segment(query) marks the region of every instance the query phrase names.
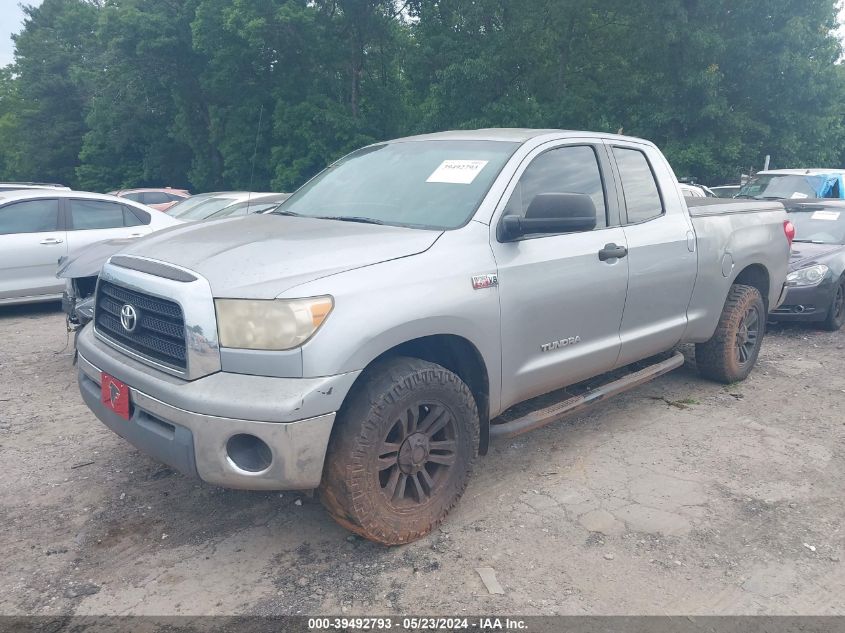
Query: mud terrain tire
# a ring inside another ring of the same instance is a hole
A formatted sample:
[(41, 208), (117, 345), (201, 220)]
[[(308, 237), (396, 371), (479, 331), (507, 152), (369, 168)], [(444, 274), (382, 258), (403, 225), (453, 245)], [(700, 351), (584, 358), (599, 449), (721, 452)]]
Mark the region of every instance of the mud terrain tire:
[(477, 454), (479, 437), (479, 417), (475, 400), (469, 388), (457, 375), (437, 364), (413, 358), (397, 357), (382, 361), (366, 371), (338, 415), (329, 445), (319, 496), (331, 516), (344, 527), (370, 540), (388, 545), (409, 543), (424, 536), (441, 523), (463, 494)]
[(757, 360), (765, 331), (766, 317), (765, 305), (759, 291), (753, 287), (735, 283), (731, 287), (716, 329), (711, 339), (703, 343), (696, 344), (696, 363), (699, 373), (706, 378), (723, 383), (730, 383), (744, 380), (753, 368)]

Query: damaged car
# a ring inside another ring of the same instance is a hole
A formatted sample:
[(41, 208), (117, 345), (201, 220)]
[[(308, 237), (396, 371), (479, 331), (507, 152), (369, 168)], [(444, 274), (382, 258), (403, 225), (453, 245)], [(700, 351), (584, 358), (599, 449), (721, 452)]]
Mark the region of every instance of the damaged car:
[[(67, 316), (68, 329), (74, 333), (93, 319), (93, 301), (98, 275), (104, 263), (113, 255), (135, 241), (131, 239), (112, 239), (95, 244), (81, 252), (77, 257), (60, 260), (57, 277), (66, 281), (62, 301), (63, 308)], [(169, 216), (173, 223), (207, 220), (213, 220), (250, 214), (272, 212), (289, 197), (290, 193), (218, 192), (195, 196), (178, 205), (187, 211), (185, 215), (174, 213)]]

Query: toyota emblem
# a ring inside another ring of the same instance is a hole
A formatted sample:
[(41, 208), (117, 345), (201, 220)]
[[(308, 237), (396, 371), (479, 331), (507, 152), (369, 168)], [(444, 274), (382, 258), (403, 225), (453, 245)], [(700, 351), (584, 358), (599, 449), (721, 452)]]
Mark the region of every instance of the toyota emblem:
[(120, 316), (121, 324), (126, 331), (131, 333), (135, 330), (138, 320), (138, 316), (134, 307), (129, 304), (124, 304), (121, 309)]

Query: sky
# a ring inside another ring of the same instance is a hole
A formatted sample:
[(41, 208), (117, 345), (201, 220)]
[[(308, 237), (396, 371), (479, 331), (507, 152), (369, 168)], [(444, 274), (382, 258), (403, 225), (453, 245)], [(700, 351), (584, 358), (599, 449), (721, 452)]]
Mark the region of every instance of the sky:
[[(7, 65), (13, 61), (13, 44), (11, 40), (11, 35), (20, 31), (23, 21), (23, 13), (20, 8), (20, 0), (0, 0), (0, 67)], [(845, 0), (842, 0), (839, 19), (841, 25), (839, 30), (840, 38), (845, 44)], [(25, 0), (26, 4), (38, 6), (42, 0)]]
[[(13, 61), (13, 44), (11, 40), (11, 35), (20, 31), (23, 23), (24, 15), (19, 5), (20, 0), (0, 0), (0, 67), (7, 65)], [(27, 0), (25, 4), (38, 6), (42, 0)]]

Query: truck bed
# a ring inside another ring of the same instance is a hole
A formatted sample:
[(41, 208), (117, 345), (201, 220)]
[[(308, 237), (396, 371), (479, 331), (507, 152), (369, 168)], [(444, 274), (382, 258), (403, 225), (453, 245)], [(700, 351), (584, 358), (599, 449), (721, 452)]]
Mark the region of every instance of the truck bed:
[(781, 211), (785, 209), (782, 202), (778, 201), (743, 199), (696, 198), (695, 198), (684, 198), (692, 218), (719, 215), (727, 215), (743, 213), (756, 213), (768, 211)]

